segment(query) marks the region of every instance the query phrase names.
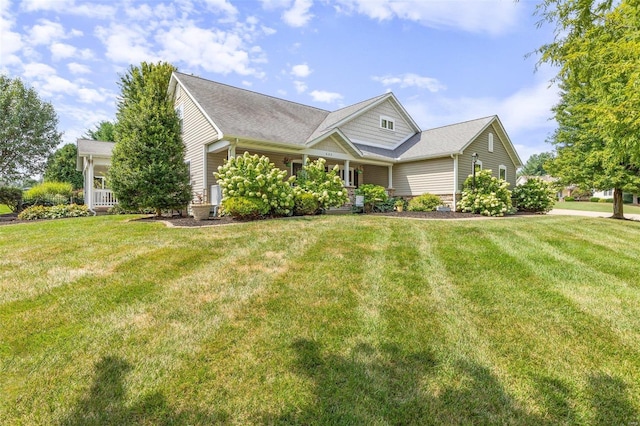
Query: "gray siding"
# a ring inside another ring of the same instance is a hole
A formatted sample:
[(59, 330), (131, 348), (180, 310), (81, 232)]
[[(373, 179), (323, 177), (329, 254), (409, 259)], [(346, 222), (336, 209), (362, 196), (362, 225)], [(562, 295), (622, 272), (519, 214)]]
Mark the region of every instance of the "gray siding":
[[(215, 141), (219, 138), (215, 129), (198, 108), (194, 102), (186, 95), (184, 90), (180, 89), (174, 101), (176, 106), (182, 105), (183, 111), (183, 130), (182, 139), (186, 147), (185, 156), (185, 160), (190, 163), (191, 177), (194, 192), (202, 192), (206, 189), (208, 194), (207, 185), (211, 182), (209, 177), (204, 177), (204, 145)], [(215, 170), (207, 170), (207, 174), (211, 173)]]
[[(510, 190), (514, 190), (516, 183), (516, 167), (504, 146), (498, 132), (491, 125), (472, 142), (459, 157), (458, 172), (459, 177), (458, 180), (459, 189), (461, 192), (464, 181), (467, 177), (472, 174), (472, 161), (471, 156), (475, 151), (478, 155), (478, 159), (482, 162), (482, 169), (491, 169), (493, 176), (499, 177), (499, 166), (502, 165), (506, 166), (507, 172), (507, 180), (510, 184)], [(488, 147), (489, 133), (493, 133), (493, 152), (488, 152)]]
[(334, 152), (344, 154), (346, 151), (337, 143), (331, 139), (327, 138), (312, 146), (309, 148), (320, 150), (324, 150), (330, 152)]
[(396, 164), (393, 168), (393, 185), (396, 196), (416, 196), (424, 193), (441, 194), (452, 194), (453, 190), (454, 163), (451, 157), (444, 158)]
[(388, 167), (371, 165), (365, 165), (364, 168), (361, 181), (365, 184), (370, 184), (379, 185), (388, 188)]
[[(340, 127), (343, 132), (349, 139), (357, 143), (363, 143), (389, 149), (393, 149), (399, 144), (415, 132), (396, 110), (391, 101), (387, 101)], [(380, 116), (386, 116), (395, 120), (395, 131), (380, 128)]]

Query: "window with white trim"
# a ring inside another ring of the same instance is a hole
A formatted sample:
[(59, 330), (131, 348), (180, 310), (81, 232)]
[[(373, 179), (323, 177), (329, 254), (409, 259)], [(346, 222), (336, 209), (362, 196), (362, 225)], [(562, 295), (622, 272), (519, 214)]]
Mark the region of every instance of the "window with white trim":
[(494, 148), (493, 149), (493, 144), (494, 140), (493, 133), (489, 133), (488, 136), (488, 150), (489, 152), (493, 152)]
[(380, 116), (380, 126), (381, 128), (393, 131), (395, 130), (395, 122), (392, 118), (384, 116)]
[(499, 178), (506, 181), (507, 179), (507, 169), (505, 165), (500, 165), (499, 168)]

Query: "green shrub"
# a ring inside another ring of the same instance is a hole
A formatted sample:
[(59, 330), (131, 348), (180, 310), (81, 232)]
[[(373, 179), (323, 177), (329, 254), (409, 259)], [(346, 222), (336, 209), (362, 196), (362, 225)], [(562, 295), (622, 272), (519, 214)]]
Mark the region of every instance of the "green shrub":
[(244, 220), (254, 220), (262, 217), (269, 213), (271, 206), (264, 200), (260, 198), (252, 197), (235, 196), (233, 197), (224, 198), (222, 202), (222, 207), (225, 213), (228, 214), (237, 219)]
[(19, 219), (24, 220), (49, 219), (89, 216), (91, 213), (86, 205), (65, 204), (63, 205), (57, 205), (48, 207), (42, 206), (32, 206), (22, 211), (18, 216)]
[(128, 209), (124, 207), (119, 204), (117, 204), (107, 209), (107, 214), (113, 215), (136, 214), (156, 214), (156, 209), (151, 207)]
[(598, 201), (600, 203), (613, 203), (613, 198), (603, 198)]
[(436, 195), (428, 193), (425, 193), (421, 195), (410, 200), (408, 204), (408, 211), (418, 211), (422, 212), (435, 211), (438, 206), (442, 204), (441, 198)]
[(41, 184), (35, 186), (25, 192), (24, 197), (27, 198), (43, 198), (52, 196), (59, 195), (63, 196), (68, 199), (72, 196), (73, 190), (72, 184), (67, 182), (55, 182), (45, 182)]
[(384, 187), (378, 185), (368, 184), (364, 184), (359, 186), (356, 190), (356, 194), (364, 196), (364, 203), (365, 211), (374, 211), (374, 206), (379, 205), (386, 203), (388, 199), (388, 196)]
[(569, 202), (574, 202), (575, 200), (575, 198), (570, 196), (566, 197), (564, 197), (564, 201)]
[(331, 207), (340, 207), (348, 201), (348, 195), (343, 185), (343, 181), (338, 174), (339, 169), (337, 165), (331, 170), (326, 171), (326, 161), (322, 158), (304, 164), (296, 179), (296, 185), (293, 190), (296, 195), (303, 193), (307, 193), (312, 194), (316, 201), (319, 209), (325, 210)]
[(519, 211), (520, 210), (531, 212), (538, 212), (545, 213), (551, 210), (555, 204), (556, 200), (555, 191), (549, 183), (537, 178), (530, 178), (522, 185), (517, 186), (513, 191), (513, 195), (516, 200)]
[(23, 192), (20, 188), (10, 187), (4, 187), (0, 186), (0, 204), (6, 204), (12, 213), (20, 210), (22, 203), (22, 198)]
[(305, 192), (300, 192), (295, 194), (294, 199), (294, 215), (300, 216), (303, 215), (311, 215), (316, 214), (319, 208), (319, 204), (314, 194)]
[(590, 202), (592, 202), (596, 203), (600, 201), (600, 198), (598, 197), (591, 197), (590, 200)]
[(473, 188), (473, 176), (471, 175), (466, 179), (463, 185), (462, 197), (457, 206), (461, 211), (465, 212), (478, 213), (487, 216), (502, 216), (512, 210), (511, 193), (508, 189), (509, 183), (493, 176), (491, 170), (486, 169), (476, 172), (475, 179), (475, 191)]
[(248, 154), (246, 151), (242, 156), (234, 157), (226, 161), (223, 166), (218, 167), (218, 171), (214, 173), (222, 191), (223, 199), (240, 197), (251, 199), (261, 199), (268, 207), (267, 213), (274, 215), (287, 215), (291, 213), (294, 206), (293, 191), (291, 184), (296, 178), (292, 177), (285, 181), (287, 172), (276, 168), (274, 164), (270, 162), (268, 157)]

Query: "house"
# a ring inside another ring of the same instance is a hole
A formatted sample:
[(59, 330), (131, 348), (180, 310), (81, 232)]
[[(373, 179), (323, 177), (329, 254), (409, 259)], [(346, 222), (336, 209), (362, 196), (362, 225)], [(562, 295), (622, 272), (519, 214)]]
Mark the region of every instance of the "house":
[[(438, 195), (448, 204), (454, 205), (459, 198), (463, 182), (472, 172), (472, 154), (477, 154), (476, 167), (489, 169), (515, 186), (516, 170), (522, 163), (499, 118), (492, 116), (423, 131), (405, 109), (393, 93), (387, 93), (332, 112), (181, 73), (175, 72), (171, 77), (169, 90), (181, 121), (183, 142), (186, 146), (185, 159), (189, 165), (194, 192), (203, 193), (208, 200), (216, 182), (213, 172), (228, 158), (248, 152), (267, 156), (275, 165), (291, 174), (296, 174), (307, 160), (325, 158), (329, 167), (338, 166), (345, 186), (353, 200), (355, 189), (362, 184), (382, 185), (393, 196), (413, 197), (427, 192)], [(89, 149), (79, 149), (78, 164), (83, 163), (86, 183), (97, 175), (91, 159)], [(78, 146), (85, 145), (88, 141), (78, 140)]]

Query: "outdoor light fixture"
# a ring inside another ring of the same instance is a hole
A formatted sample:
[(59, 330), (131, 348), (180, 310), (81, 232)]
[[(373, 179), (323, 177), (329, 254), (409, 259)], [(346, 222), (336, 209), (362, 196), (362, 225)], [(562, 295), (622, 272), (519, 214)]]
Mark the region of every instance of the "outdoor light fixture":
[(478, 155), (475, 151), (472, 155), (472, 165), (473, 185), (473, 190), (475, 193), (476, 187), (476, 164), (478, 159)]

